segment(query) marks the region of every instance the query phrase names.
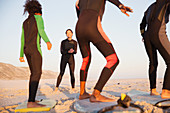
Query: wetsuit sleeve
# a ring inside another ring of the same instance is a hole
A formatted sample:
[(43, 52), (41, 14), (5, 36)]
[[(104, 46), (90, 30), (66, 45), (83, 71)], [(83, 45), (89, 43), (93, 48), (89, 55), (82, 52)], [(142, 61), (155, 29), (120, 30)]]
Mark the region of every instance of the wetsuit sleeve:
[(75, 5), (77, 14), (78, 19), (79, 17), (80, 12), (79, 5), (79, 0), (77, 0)]
[(146, 20), (146, 14), (145, 14), (140, 25), (140, 31), (143, 38), (144, 36), (144, 34), (147, 23)]
[(77, 17), (79, 18), (80, 11), (78, 7), (76, 6)]
[(73, 54), (76, 54), (77, 52), (77, 42), (75, 40), (74, 45), (74, 50)]
[(69, 53), (65, 50), (64, 49), (64, 41), (61, 42), (60, 50), (61, 54), (66, 54)]
[(21, 40), (21, 44), (20, 53), (20, 57), (24, 57), (24, 30), (22, 25), (22, 29)]
[(110, 2), (114, 4), (118, 7), (119, 7), (119, 5), (123, 4), (118, 0), (107, 0)]
[(42, 16), (38, 15), (35, 15), (36, 20), (38, 29), (38, 31), (40, 35), (45, 42), (50, 42), (44, 30), (44, 24)]

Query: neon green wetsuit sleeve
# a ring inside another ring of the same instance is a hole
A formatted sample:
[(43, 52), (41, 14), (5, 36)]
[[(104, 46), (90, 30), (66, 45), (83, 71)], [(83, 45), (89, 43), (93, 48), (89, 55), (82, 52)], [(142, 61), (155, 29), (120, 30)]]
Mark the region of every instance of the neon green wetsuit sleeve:
[(24, 57), (24, 30), (22, 25), (22, 29), (21, 40), (21, 46), (20, 53), (20, 57)]
[(36, 19), (38, 31), (40, 35), (45, 42), (50, 42), (44, 30), (44, 24), (42, 16), (38, 15), (34, 15), (35, 19)]

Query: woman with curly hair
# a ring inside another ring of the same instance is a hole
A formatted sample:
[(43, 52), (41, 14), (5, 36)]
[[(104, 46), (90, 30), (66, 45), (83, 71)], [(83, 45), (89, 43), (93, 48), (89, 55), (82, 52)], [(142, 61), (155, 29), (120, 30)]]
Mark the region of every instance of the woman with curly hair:
[(44, 30), (44, 25), (42, 17), (42, 8), (40, 3), (36, 0), (26, 0), (26, 2), (24, 6), (25, 7), (24, 12), (24, 14), (28, 12), (29, 16), (28, 17), (23, 23), (22, 28), (21, 43), (20, 58), (20, 62), (25, 62), (24, 58), (24, 54), (25, 54), (30, 70), (31, 73), (29, 83), (29, 96), (27, 106), (29, 108), (39, 107), (43, 107), (46, 105), (38, 104), (35, 100), (35, 98), (39, 82), (42, 72), (42, 54), (40, 46), (40, 39), (42, 36), (42, 39), (46, 42), (48, 50), (50, 50), (52, 46)]

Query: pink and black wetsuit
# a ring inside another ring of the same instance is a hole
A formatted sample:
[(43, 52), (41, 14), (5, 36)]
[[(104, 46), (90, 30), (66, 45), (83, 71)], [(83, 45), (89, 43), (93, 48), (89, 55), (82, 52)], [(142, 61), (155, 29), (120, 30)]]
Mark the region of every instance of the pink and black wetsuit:
[[(79, 45), (83, 60), (82, 66), (80, 70), (80, 81), (86, 81), (88, 71), (91, 59), (91, 53), (90, 46), (90, 42), (100, 51), (107, 61), (107, 63), (103, 69), (101, 73), (100, 77), (94, 89), (101, 91), (108, 80), (111, 76), (113, 72), (117, 66), (119, 62), (118, 58), (114, 49), (111, 43), (111, 42), (105, 33), (102, 28), (101, 22), (105, 7), (106, 0), (79, 0), (79, 5), (78, 3), (79, 9), (77, 7), (78, 21), (76, 27), (76, 35)], [(117, 0), (107, 0), (112, 3), (118, 7), (118, 6), (122, 4)]]

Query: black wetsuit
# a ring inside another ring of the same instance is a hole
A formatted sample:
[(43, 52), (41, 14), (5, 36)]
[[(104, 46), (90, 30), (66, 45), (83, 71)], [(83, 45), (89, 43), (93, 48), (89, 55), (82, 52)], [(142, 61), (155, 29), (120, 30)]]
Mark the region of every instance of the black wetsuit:
[(40, 42), (41, 36), (45, 42), (49, 42), (49, 40), (44, 30), (44, 25), (42, 17), (39, 15), (30, 14), (28, 18), (24, 21), (22, 29), (21, 44), (21, 46), (20, 57), (26, 56), (28, 64), (29, 64), (30, 72), (31, 72), (29, 84), (29, 97), (28, 102), (35, 102), (35, 98), (39, 82), (42, 72), (42, 54), (40, 46)]
[[(157, 49), (163, 58), (167, 66), (165, 74), (164, 79), (163, 89), (167, 89), (170, 90), (170, 43), (166, 34), (166, 23), (170, 22), (169, 21), (170, 9), (170, 0), (161, 0), (152, 4), (146, 11), (141, 24), (140, 23), (140, 27), (141, 33), (144, 39), (145, 48), (149, 58), (150, 63), (149, 68), (149, 69), (150, 89), (156, 88), (156, 74), (158, 62), (157, 59)], [(147, 26), (147, 30), (145, 31), (146, 26)]]
[[(101, 25), (101, 22), (105, 7), (106, 0), (79, 0), (79, 5), (78, 3), (79, 9), (77, 9), (77, 13), (79, 18), (76, 27), (76, 35), (79, 45), (83, 60), (82, 66), (80, 72), (80, 81), (86, 81), (88, 71), (91, 59), (90, 42), (92, 42), (95, 47), (100, 51), (105, 58), (106, 58), (107, 62), (106, 66), (104, 67), (102, 71), (99, 79), (94, 89), (101, 91), (108, 80), (112, 74), (119, 62), (118, 58), (112, 45), (111, 42), (107, 36), (104, 32)], [(107, 0), (110, 2), (114, 4), (118, 7), (121, 3), (117, 0)]]
[[(73, 89), (75, 87), (75, 83), (74, 70), (75, 67), (74, 54), (78, 53), (77, 52), (77, 42), (74, 40), (73, 39), (71, 40), (65, 39), (67, 40), (63, 40), (61, 43), (61, 45), (60, 50), (62, 55), (60, 65), (60, 73), (58, 77), (56, 87), (59, 87), (60, 84), (65, 71), (66, 66), (67, 62), (69, 65), (71, 80), (71, 84)], [(71, 48), (75, 50), (74, 51), (73, 53), (68, 53), (68, 52)]]

